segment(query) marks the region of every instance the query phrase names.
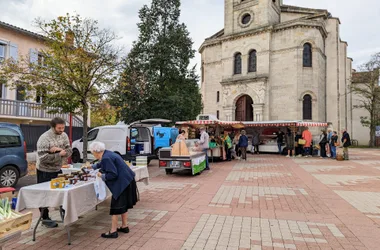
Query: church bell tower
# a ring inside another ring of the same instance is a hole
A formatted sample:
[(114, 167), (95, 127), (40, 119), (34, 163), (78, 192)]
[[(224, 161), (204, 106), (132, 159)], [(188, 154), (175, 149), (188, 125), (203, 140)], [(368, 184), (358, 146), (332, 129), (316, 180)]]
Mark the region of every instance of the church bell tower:
[(230, 35), (251, 30), (268, 26), (276, 24), (280, 22), (280, 16), (281, 10), (282, 0), (225, 0), (225, 16), (224, 35)]

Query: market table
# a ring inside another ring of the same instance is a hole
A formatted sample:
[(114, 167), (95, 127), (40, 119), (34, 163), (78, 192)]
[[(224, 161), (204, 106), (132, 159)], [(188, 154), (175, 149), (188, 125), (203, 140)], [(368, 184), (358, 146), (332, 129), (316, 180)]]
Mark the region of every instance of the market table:
[[(45, 182), (21, 188), (18, 195), (18, 199), (16, 207), (16, 211), (20, 211), (27, 208), (32, 209), (43, 207), (60, 208), (60, 215), (68, 234), (68, 240), (70, 245), (70, 236), (69, 225), (78, 220), (79, 216), (89, 211), (102, 202), (97, 199), (94, 186), (95, 181), (90, 181), (86, 182), (81, 182), (69, 188), (59, 189), (50, 189), (50, 182)], [(136, 173), (135, 180), (143, 182), (147, 185), (149, 184), (149, 175), (147, 167), (134, 167), (130, 168)], [(33, 235), (33, 240), (35, 240), (35, 234), (38, 226), (42, 219), (42, 212), (35, 227)], [(107, 197), (108, 199), (111, 195), (107, 187)]]

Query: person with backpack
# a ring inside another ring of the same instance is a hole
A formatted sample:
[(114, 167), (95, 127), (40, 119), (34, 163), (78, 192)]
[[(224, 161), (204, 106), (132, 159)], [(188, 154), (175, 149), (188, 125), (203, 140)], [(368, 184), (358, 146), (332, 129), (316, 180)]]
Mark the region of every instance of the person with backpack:
[(343, 129), (342, 132), (342, 137), (341, 141), (343, 145), (343, 154), (344, 160), (349, 160), (349, 156), (348, 149), (351, 145), (351, 141), (349, 133), (345, 130), (347, 129)]
[(241, 136), (239, 138), (238, 145), (241, 151), (242, 160), (247, 160), (247, 153), (248, 141), (248, 137), (246, 135), (246, 131), (244, 130), (241, 131)]

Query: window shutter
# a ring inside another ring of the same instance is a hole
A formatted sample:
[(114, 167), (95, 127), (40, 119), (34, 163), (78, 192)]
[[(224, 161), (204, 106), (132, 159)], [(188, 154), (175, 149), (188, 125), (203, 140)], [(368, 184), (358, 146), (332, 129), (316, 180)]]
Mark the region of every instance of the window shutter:
[(18, 60), (18, 48), (17, 44), (10, 42), (9, 44), (9, 48), (10, 54), (9, 52), (10, 58), (12, 58), (16, 63)]
[(29, 54), (30, 59), (30, 63), (38, 63), (38, 51), (34, 49), (30, 49)]

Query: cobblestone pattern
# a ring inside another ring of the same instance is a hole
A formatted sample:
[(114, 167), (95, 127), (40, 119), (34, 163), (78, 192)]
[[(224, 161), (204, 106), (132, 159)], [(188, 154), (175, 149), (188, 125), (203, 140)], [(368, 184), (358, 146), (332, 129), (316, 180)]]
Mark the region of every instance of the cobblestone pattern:
[[(84, 247), (91, 247), (92, 249), (106, 247), (102, 249), (117, 249), (110, 246), (113, 245), (123, 245), (128, 247), (133, 245), (142, 247), (148, 241), (150, 237), (160, 229), (168, 220), (171, 216), (168, 211), (164, 211), (148, 209), (133, 209), (128, 212), (128, 223), (131, 230), (129, 234), (120, 234), (116, 242), (110, 242), (100, 237), (100, 234), (109, 230), (111, 219), (108, 214), (109, 206), (105, 204), (96, 210), (87, 213), (79, 220), (70, 226), (72, 238), (72, 245)], [(44, 249), (48, 249), (48, 247), (54, 247), (54, 249), (61, 249), (67, 247), (67, 235), (66, 231), (62, 225), (55, 229), (49, 229), (40, 225), (37, 230), (37, 241), (32, 241), (32, 230), (36, 223), (36, 219), (33, 224), (32, 228), (29, 232), (25, 233), (23, 239), (11, 245), (8, 249), (38, 249), (43, 246)], [(59, 219), (58, 212), (52, 212), (52, 218)]]
[(360, 184), (367, 183), (374, 181), (380, 181), (380, 176), (367, 176), (347, 175), (330, 175), (314, 174), (313, 176), (323, 183), (324, 184), (331, 186), (347, 186)]
[[(141, 201), (145, 201), (161, 203), (169, 203), (173, 204), (184, 203), (191, 196), (196, 192), (198, 188), (198, 184), (190, 183), (165, 182), (164, 182), (152, 182), (147, 186), (141, 183), (139, 186), (139, 192), (145, 194), (141, 197)], [(167, 194), (170, 193), (170, 195)]]
[(345, 165), (341, 166), (337, 166), (321, 165), (300, 165), (300, 167), (301, 167), (308, 172), (313, 173), (324, 172), (328, 172), (344, 170), (348, 170), (353, 168), (355, 167)]
[(317, 223), (300, 221), (268, 219), (245, 217), (223, 216), (204, 214), (201, 218), (184, 244), (182, 250), (214, 249), (218, 250), (261, 249), (330, 249), (333, 247), (342, 247), (340, 241), (345, 242), (346, 246), (351, 245), (346, 239), (345, 235), (342, 232), (335, 224), (327, 223)]
[(338, 195), (348, 202), (360, 211), (364, 213), (368, 216), (374, 218), (380, 218), (380, 192), (367, 192), (347, 191), (335, 191)]
[(233, 171), (227, 176), (226, 181), (249, 181), (256, 180), (262, 178), (280, 177), (291, 176), (291, 174), (290, 173), (286, 173), (266, 172), (247, 172)]

